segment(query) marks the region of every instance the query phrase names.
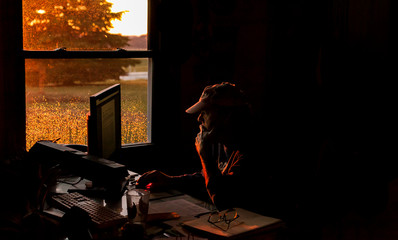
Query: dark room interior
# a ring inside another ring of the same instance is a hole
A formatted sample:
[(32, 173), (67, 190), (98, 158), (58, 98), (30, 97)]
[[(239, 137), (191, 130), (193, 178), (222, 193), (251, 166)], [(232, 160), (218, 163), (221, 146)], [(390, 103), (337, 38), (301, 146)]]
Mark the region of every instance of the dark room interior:
[[(153, 43), (156, 68), (153, 84), (152, 145), (125, 149), (123, 163), (141, 171), (160, 169), (171, 174), (178, 174), (195, 171), (201, 167), (194, 146), (194, 140), (198, 130), (196, 118), (185, 113), (185, 109), (196, 102), (205, 86), (228, 81), (240, 87), (249, 98), (255, 118), (254, 129), (250, 140), (261, 148), (261, 153), (258, 157), (258, 168), (265, 168), (272, 161), (289, 188), (279, 190), (286, 191), (297, 200), (300, 206), (289, 214), (293, 228), (297, 226), (297, 232), (293, 231), (292, 239), (352, 240), (398, 239), (398, 191), (397, 134), (396, 100), (397, 62), (397, 2), (390, 0), (286, 0), (282, 1), (262, 0), (155, 0), (150, 17), (152, 31), (158, 38)], [(27, 150), (25, 140), (25, 79), (22, 61), (21, 1), (1, 0), (0, 5), (0, 153), (3, 170), (17, 164)], [(2, 185), (13, 188), (2, 176)], [(259, 194), (267, 192), (259, 183)], [(17, 186), (27, 179), (11, 182)], [(27, 166), (18, 166), (26, 170)]]

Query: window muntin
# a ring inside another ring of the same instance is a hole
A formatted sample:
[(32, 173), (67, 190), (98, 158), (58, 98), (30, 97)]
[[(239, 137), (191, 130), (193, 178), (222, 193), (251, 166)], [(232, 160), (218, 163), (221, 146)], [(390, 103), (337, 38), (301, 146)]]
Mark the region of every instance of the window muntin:
[[(106, 28), (83, 35), (82, 27), (78, 27), (67, 19), (66, 14), (76, 21), (84, 15), (84, 22), (96, 20), (87, 18), (88, 14), (87, 5), (102, 4), (109, 7), (108, 3), (103, 0), (59, 0), (45, 1), (23, 0), (24, 42), (26, 97), (26, 141), (28, 150), (37, 141), (42, 139), (53, 140), (60, 138), (58, 142), (80, 144), (87, 144), (87, 129), (86, 116), (89, 111), (88, 96), (117, 82), (122, 84), (122, 144), (150, 142), (151, 124), (150, 118), (151, 104), (151, 69), (152, 55), (147, 46), (147, 34), (136, 36), (127, 36), (120, 33), (110, 33), (112, 29)], [(71, 31), (67, 34), (63, 34), (58, 31), (48, 31), (57, 27), (49, 22), (56, 22)], [(122, 16), (132, 9), (124, 9), (119, 6), (117, 14)], [(62, 4), (75, 14), (61, 12), (66, 8), (59, 8)], [(139, 0), (145, 5), (143, 9), (147, 10), (147, 0)], [(57, 48), (66, 48), (66, 51), (53, 51)], [(114, 14), (112, 21), (120, 21)], [(116, 48), (122, 48), (127, 51), (116, 51)], [(50, 19), (44, 15), (53, 14)], [(108, 0), (114, 2), (125, 0)], [(131, 26), (139, 23), (130, 23)], [(125, 1), (130, 3), (135, 1)], [(147, 25), (146, 21), (142, 23)]]

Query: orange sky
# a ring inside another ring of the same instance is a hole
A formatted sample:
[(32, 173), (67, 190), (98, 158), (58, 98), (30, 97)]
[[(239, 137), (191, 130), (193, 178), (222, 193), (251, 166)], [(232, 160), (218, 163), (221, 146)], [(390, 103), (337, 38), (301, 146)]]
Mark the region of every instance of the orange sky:
[(107, 0), (108, 2), (113, 3), (112, 11), (116, 12), (128, 10), (129, 12), (124, 13), (121, 21), (117, 20), (113, 21), (112, 23), (114, 27), (110, 32), (113, 33), (119, 33), (123, 35), (135, 35), (139, 36), (140, 35), (147, 34), (147, 4), (148, 0)]

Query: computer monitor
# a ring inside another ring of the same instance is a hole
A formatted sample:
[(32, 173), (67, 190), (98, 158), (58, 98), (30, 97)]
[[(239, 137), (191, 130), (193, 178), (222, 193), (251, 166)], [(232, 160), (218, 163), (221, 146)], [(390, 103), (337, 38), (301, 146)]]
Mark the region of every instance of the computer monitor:
[(88, 117), (88, 154), (108, 159), (117, 159), (121, 148), (121, 93), (120, 84), (116, 84), (90, 96), (90, 113)]

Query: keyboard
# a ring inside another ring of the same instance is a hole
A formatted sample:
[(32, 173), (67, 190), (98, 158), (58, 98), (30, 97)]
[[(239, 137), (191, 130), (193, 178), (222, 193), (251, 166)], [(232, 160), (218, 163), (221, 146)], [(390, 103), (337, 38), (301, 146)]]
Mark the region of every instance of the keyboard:
[(88, 213), (94, 226), (98, 228), (105, 228), (110, 227), (121, 224), (127, 222), (127, 218), (109, 208), (105, 207), (91, 199), (77, 192), (72, 192), (74, 193), (69, 193), (57, 195), (52, 196), (52, 202), (56, 208), (58, 208), (63, 211), (66, 211), (70, 209), (75, 206), (83, 210)]

